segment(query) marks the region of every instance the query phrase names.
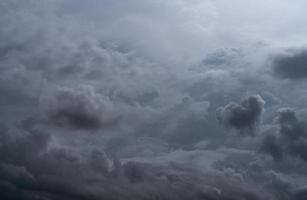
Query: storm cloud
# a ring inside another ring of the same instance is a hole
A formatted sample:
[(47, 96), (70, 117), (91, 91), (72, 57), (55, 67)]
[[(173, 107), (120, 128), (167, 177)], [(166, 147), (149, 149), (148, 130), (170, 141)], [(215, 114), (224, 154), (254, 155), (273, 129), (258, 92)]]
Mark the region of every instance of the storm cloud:
[(298, 118), (294, 110), (289, 108), (279, 109), (278, 116), (275, 118), (278, 128), (277, 132), (268, 134), (263, 141), (262, 146), (262, 151), (270, 154), (274, 159), (278, 160), (282, 160), (284, 157), (291, 156), (297, 157), (307, 162), (307, 154), (306, 150), (307, 146), (307, 125), (305, 121)]
[[(254, 2), (250, 0), (238, 0), (234, 3), (224, 0), (167, 0), (44, 0), (1, 0), (0, 5), (0, 199), (38, 199), (42, 200), (99, 199), (121, 200), (126, 199), (151, 199), (180, 200), (190, 199), (219, 200), (290, 200), (304, 198), (307, 180), (306, 159), (306, 116), (307, 98), (305, 81), (283, 81), (283, 79), (300, 80), (305, 79), (304, 62), (307, 30), (304, 26), (307, 6), (306, 1), (272, 0)], [(278, 110), (284, 107), (292, 107), (296, 110), (289, 109)]]
[(241, 104), (233, 103), (233, 102), (228, 104), (224, 107), (221, 107), (217, 109), (217, 118), (221, 124), (234, 128), (238, 130), (239, 130), (240, 134), (245, 135), (243, 134), (253, 135), (255, 130), (255, 129), (260, 121), (261, 115), (264, 109), (264, 107), (265, 101), (258, 95), (252, 95), (242, 100)]
[(303, 50), (299, 50), (287, 52), (281, 55), (277, 55), (274, 59), (273, 57), (272, 65), (273, 73), (278, 77), (283, 79), (298, 80), (304, 79), (307, 78), (307, 50), (305, 49), (301, 49)]
[(37, 127), (30, 130), (25, 130), (21, 129), (15, 130), (23, 133), (19, 136), (11, 137), (10, 133), (5, 131), (1, 132), (1, 145), (0, 150), (1, 154), (0, 169), (0, 197), (4, 199), (49, 199), (53, 200), (64, 199), (143, 199), (148, 199), (159, 198), (172, 200), (179, 199), (185, 200), (190, 199), (229, 199), (229, 197), (237, 199), (260, 200), (265, 198), (265, 195), (261, 193), (254, 188), (230, 178), (217, 174), (208, 174), (195, 170), (185, 168), (175, 164), (161, 165), (156, 165), (147, 163), (133, 162), (122, 162), (116, 158), (112, 160), (104, 155), (104, 153), (96, 150), (91, 152), (87, 155), (81, 155), (75, 150), (71, 150), (64, 147), (54, 147), (52, 144), (52, 138), (50, 134), (41, 132)]

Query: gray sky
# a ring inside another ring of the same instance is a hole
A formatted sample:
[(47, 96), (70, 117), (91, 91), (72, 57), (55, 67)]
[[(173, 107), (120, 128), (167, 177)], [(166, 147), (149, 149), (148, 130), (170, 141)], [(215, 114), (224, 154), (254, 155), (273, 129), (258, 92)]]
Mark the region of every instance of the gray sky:
[(187, 199), (280, 200), (301, 200), (307, 198), (307, 102), (307, 50), (306, 1), (274, 0), (237, 0), (233, 1), (221, 0), (66, 0), (24, 0), (2, 0), (0, 7), (0, 199), (37, 199), (42, 200), (91, 199), (108, 199), (112, 200), (131, 199), (148, 200), (152, 199), (183, 200)]

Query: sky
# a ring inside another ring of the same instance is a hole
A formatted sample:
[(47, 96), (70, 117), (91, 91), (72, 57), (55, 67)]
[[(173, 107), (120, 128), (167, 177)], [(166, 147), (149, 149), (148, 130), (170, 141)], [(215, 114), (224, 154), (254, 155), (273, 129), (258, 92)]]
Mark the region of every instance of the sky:
[(1, 0), (0, 8), (0, 199), (8, 200), (210, 200), (307, 200), (307, 28), (306, 0), (272, 0), (102, 0)]

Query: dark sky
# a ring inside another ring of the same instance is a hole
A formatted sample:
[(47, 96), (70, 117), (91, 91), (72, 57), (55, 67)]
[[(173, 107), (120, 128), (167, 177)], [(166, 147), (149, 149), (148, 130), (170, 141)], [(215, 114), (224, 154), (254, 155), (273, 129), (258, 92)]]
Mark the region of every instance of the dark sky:
[(7, 200), (222, 200), (306, 200), (307, 196), (307, 51), (306, 1), (274, 0), (235, 0), (80, 0), (1, 0), (0, 8), (0, 199)]

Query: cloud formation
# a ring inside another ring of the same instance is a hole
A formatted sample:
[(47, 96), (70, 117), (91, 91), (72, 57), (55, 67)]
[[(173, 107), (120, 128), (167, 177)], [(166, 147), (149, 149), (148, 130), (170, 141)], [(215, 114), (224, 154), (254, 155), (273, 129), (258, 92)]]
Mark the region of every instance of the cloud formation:
[(245, 135), (253, 135), (256, 128), (260, 120), (262, 112), (263, 112), (265, 102), (260, 95), (253, 95), (241, 100), (243, 101), (239, 104), (231, 102), (224, 107), (221, 107), (217, 109), (217, 118), (221, 124), (239, 130), (240, 134)]
[(206, 174), (195, 170), (183, 168), (178, 165), (156, 165), (137, 162), (127, 162), (123, 163), (116, 159), (112, 161), (103, 154), (105, 153), (95, 150), (86, 155), (80, 154), (75, 150), (71, 150), (64, 147), (54, 147), (52, 144), (52, 138), (50, 134), (41, 132), (37, 127), (30, 130), (18, 129), (24, 133), (19, 136), (12, 137), (9, 132), (1, 131), (1, 144), (0, 148), (1, 152), (0, 171), (0, 197), (3, 199), (48, 199), (52, 200), (77, 199), (134, 199), (147, 200), (155, 198), (172, 200), (205, 199), (220, 199), (225, 200), (230, 198), (252, 200), (261, 200), (266, 197), (256, 189), (245, 184), (218, 174)]
[(47, 114), (51, 122), (60, 126), (71, 128), (87, 130), (96, 130), (107, 127), (115, 125), (117, 123), (118, 117), (112, 109), (112, 105), (102, 96), (95, 93), (91, 87), (82, 87), (77, 89), (62, 88), (56, 93), (54, 98), (50, 99), (48, 103)]
[[(304, 81), (280, 81), (269, 74), (267, 67), (268, 55), (275, 55), (285, 47), (303, 45), (307, 31), (304, 27), (306, 1), (268, 0), (255, 3), (249, 0), (238, 0), (234, 3), (224, 0), (171, 0), (116, 0), (44, 0), (1, 0), (0, 8), (0, 128), (0, 154), (0, 199), (40, 199), (44, 200), (97, 199), (121, 200), (126, 199), (213, 199), (265, 199), (292, 200), (290, 190), (306, 184), (307, 172), (304, 162), (306, 141), (304, 119), (294, 113), (280, 114), (274, 125), (271, 120), (279, 107), (290, 106), (297, 108), (297, 113), (303, 113), (307, 105)], [(273, 58), (273, 64), (295, 63), (304, 57), (305, 50), (289, 52)], [(262, 150), (283, 162), (277, 162), (258, 152), (258, 140), (269, 132), (273, 132), (262, 142)], [(238, 137), (227, 133), (233, 129), (244, 135), (253, 135), (256, 137)], [(248, 94), (261, 94), (249, 96), (238, 103), (229, 103)], [(292, 74), (288, 69), (281, 73), (290, 73), (291, 79), (301, 79)], [(304, 196), (304, 190), (297, 192), (297, 196)], [(298, 180), (293, 180), (293, 173), (298, 174)], [(266, 112), (262, 112), (266, 101)], [(261, 129), (262, 134), (254, 134)]]
[(278, 127), (277, 133), (271, 133), (267, 135), (264, 139), (261, 147), (262, 151), (267, 153), (271, 155), (276, 160), (282, 160), (285, 156), (290, 156), (298, 157), (306, 162), (307, 162), (307, 125), (305, 121), (298, 119), (294, 110), (289, 108), (283, 108), (285, 109), (280, 109), (276, 118), (276, 122)]
[(291, 51), (284, 54), (278, 55), (274, 58), (273, 59), (272, 64), (273, 74), (280, 78), (294, 80), (298, 80), (307, 78), (307, 52), (306, 48), (301, 50)]

